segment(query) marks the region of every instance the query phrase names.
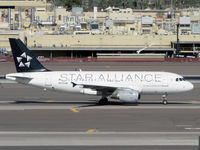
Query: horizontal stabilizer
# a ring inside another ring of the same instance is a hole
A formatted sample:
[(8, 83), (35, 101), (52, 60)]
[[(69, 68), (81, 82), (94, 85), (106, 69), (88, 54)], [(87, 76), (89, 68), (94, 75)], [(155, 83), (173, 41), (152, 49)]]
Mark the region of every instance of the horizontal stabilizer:
[(16, 81), (8, 80), (6, 79), (5, 75), (0, 75), (0, 84), (5, 83), (18, 83)]
[(8, 77), (15, 78), (15, 81), (19, 83), (26, 84), (28, 84), (32, 79), (33, 78), (25, 77), (14, 76), (10, 76)]

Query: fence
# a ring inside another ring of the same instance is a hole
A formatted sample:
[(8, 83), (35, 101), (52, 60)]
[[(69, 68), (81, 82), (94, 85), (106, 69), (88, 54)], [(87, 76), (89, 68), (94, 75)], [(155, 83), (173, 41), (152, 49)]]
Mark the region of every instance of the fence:
[[(72, 63), (89, 62), (200, 62), (200, 58), (78, 58), (60, 57), (56, 57), (51, 59), (46, 57), (44, 58), (39, 58), (38, 60), (43, 63), (50, 63), (48, 62), (55, 63)], [(0, 62), (13, 62), (13, 58), (11, 57), (0, 57)]]

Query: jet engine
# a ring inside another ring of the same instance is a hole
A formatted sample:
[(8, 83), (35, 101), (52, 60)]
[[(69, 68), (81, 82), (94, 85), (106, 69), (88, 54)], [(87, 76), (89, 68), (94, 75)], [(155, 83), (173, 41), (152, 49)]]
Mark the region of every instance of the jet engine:
[(136, 102), (140, 99), (140, 95), (138, 91), (132, 90), (126, 89), (128, 90), (119, 90), (116, 95), (117, 96), (112, 96), (112, 98), (116, 98), (120, 100), (121, 102), (125, 102), (130, 103)]

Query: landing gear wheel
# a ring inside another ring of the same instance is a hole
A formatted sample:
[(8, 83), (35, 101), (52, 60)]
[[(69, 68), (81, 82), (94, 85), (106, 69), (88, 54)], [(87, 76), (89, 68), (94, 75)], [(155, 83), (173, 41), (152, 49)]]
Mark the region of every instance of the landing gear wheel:
[(163, 104), (166, 105), (168, 104), (168, 101), (167, 100), (163, 100)]
[(162, 97), (163, 100), (163, 104), (166, 105), (168, 104), (167, 97), (167, 93), (165, 93)]
[(107, 98), (103, 98), (99, 100), (98, 104), (101, 105), (106, 105), (108, 103), (108, 99)]

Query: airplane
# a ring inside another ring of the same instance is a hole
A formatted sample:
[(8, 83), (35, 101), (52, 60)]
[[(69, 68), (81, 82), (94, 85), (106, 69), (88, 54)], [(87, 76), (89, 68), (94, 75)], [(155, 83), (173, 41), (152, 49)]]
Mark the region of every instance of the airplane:
[(81, 71), (83, 70), (75, 71), (53, 71), (46, 68), (39, 62), (35, 56), (24, 44), (20, 39), (10, 38), (9, 40), (11, 47), (16, 68), (17, 73), (12, 73), (4, 75), (5, 79), (19, 83), (37, 87), (47, 90), (67, 92), (77, 93), (84, 94), (101, 96), (101, 99), (97, 102), (101, 105), (104, 105), (108, 103), (108, 97), (115, 99), (117, 99), (121, 102), (130, 103), (137, 103), (143, 94), (156, 94), (162, 95), (162, 100), (163, 104), (168, 104), (167, 97), (168, 94), (179, 93), (188, 91), (192, 90), (194, 86), (191, 82), (185, 80), (183, 76), (173, 73), (169, 72), (141, 71), (128, 71), (124, 72), (120, 71)]

